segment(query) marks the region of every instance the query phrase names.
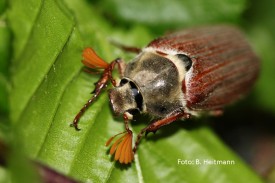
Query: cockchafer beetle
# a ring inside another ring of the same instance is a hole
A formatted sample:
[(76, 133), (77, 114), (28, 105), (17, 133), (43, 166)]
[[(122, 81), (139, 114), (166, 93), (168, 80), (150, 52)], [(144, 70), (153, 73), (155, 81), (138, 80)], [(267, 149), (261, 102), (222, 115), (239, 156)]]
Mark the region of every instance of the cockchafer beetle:
[[(110, 150), (110, 154), (115, 154), (115, 160), (126, 164), (132, 162), (139, 143), (141, 138), (144, 133), (154, 132), (163, 126), (171, 123), (179, 119), (186, 119), (192, 116), (199, 116), (204, 113), (215, 115), (222, 113), (224, 107), (238, 100), (250, 91), (258, 75), (260, 66), (259, 59), (252, 50), (242, 33), (235, 26), (225, 25), (212, 26), (193, 28), (169, 34), (154, 40), (143, 49), (120, 46), (126, 50), (139, 53), (130, 63), (126, 64), (120, 59), (116, 59), (109, 64), (102, 59), (90, 48), (86, 48), (83, 52), (83, 64), (89, 68), (94, 69), (104, 69), (101, 79), (97, 83), (92, 97), (84, 106), (76, 116), (72, 124), (79, 131), (78, 122), (81, 116), (90, 104), (95, 100), (105, 87), (110, 80), (114, 88), (109, 91), (109, 100), (115, 114), (123, 114), (126, 131), (117, 135), (122, 135), (112, 146)], [(149, 114), (157, 119), (141, 130), (132, 149), (132, 132), (128, 126), (128, 122), (136, 112)], [(112, 72), (117, 64), (121, 79), (118, 86), (112, 76)], [(116, 135), (111, 138), (106, 144), (108, 146)]]

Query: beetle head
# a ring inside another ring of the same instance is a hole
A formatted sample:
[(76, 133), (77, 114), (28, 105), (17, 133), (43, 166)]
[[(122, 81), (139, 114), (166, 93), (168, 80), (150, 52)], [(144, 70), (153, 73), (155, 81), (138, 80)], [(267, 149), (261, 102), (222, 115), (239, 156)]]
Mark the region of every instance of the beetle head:
[(132, 114), (136, 112), (141, 112), (143, 107), (142, 106), (143, 99), (141, 93), (140, 93), (138, 88), (135, 83), (127, 78), (123, 78), (121, 81), (119, 86), (110, 90), (109, 95), (111, 105), (113, 110), (115, 114), (121, 114), (125, 112), (128, 112)]

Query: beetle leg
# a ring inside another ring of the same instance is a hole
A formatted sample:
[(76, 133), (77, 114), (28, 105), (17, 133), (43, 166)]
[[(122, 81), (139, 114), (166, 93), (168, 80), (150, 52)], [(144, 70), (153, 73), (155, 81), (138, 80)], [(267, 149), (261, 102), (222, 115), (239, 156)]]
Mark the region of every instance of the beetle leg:
[(96, 71), (90, 70), (86, 68), (82, 69), (85, 71), (83, 72), (87, 72), (86, 73), (94, 75), (95, 74), (100, 74), (101, 72), (100, 71)]
[[(112, 72), (114, 69), (115, 65), (118, 65), (118, 70), (122, 69), (121, 64), (122, 66), (123, 62), (122, 60), (118, 58), (113, 61), (105, 68), (103, 73), (101, 77), (97, 83), (96, 84), (94, 92), (93, 90), (93, 95), (81, 109), (75, 117), (72, 124), (70, 126), (74, 127), (76, 130), (80, 130), (78, 127), (78, 123), (80, 118), (87, 109), (99, 95), (102, 91), (102, 89), (106, 86), (108, 81), (110, 80), (113, 86), (116, 86), (116, 82), (113, 78), (112, 76)], [(121, 71), (120, 71), (118, 72), (123, 72)]]
[(112, 40), (110, 40), (111, 44), (112, 44), (117, 47), (123, 50), (124, 51), (128, 52), (137, 53), (137, 54), (141, 52), (143, 50), (140, 48), (129, 46), (124, 45), (116, 41)]
[(166, 118), (158, 120), (154, 122), (153, 122), (149, 125), (140, 131), (140, 132), (137, 136), (137, 141), (136, 139), (135, 145), (133, 151), (135, 153), (139, 144), (140, 141), (144, 133), (148, 134), (150, 132), (154, 132), (154, 133), (160, 128), (163, 126), (167, 125), (177, 120), (178, 119), (182, 118), (186, 119), (190, 118), (191, 115), (188, 113), (183, 112), (185, 111), (177, 111), (170, 116)]

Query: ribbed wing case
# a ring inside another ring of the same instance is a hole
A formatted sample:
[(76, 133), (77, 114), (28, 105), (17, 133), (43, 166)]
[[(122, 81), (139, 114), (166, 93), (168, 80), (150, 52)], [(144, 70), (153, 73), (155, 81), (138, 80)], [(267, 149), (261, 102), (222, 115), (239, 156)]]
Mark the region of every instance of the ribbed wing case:
[(186, 74), (185, 78), (182, 83), (182, 89), (187, 101), (187, 107), (193, 110), (214, 110), (223, 108), (224, 106), (237, 100), (249, 91), (253, 85), (259, 73), (259, 60), (245, 39), (243, 35), (239, 30), (232, 26), (212, 26), (210, 27), (206, 27), (190, 29), (184, 31), (173, 33), (155, 40), (151, 42), (148, 46), (166, 53), (172, 53), (185, 54), (191, 58), (192, 62), (192, 67)]

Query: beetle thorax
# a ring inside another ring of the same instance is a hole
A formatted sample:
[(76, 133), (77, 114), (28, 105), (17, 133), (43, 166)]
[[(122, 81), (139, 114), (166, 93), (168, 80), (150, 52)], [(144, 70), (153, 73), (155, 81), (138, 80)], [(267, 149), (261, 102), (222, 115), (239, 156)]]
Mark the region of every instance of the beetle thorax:
[(131, 62), (127, 66), (124, 73), (124, 77), (121, 81), (119, 86), (110, 91), (110, 102), (115, 113), (120, 113), (138, 111), (151, 114), (156, 117), (164, 117), (172, 113), (177, 110), (185, 107), (184, 95), (182, 91), (182, 83), (185, 73), (184, 64), (180, 65), (170, 58), (151, 52), (142, 52)]

